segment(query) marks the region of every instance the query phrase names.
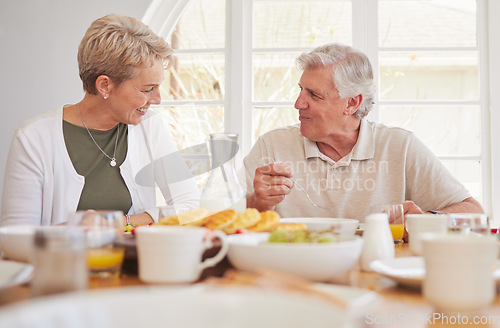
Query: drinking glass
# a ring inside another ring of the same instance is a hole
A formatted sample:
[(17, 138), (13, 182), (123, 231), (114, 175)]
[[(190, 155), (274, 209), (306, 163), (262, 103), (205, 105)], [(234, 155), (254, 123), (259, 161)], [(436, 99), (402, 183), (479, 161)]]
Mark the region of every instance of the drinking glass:
[(395, 245), (399, 245), (403, 243), (403, 237), (405, 229), (404, 218), (404, 212), (402, 204), (372, 204), (371, 207), (370, 213), (386, 213), (389, 218), (389, 224)]
[(490, 230), (490, 224), (489, 219), (487, 215), (483, 213), (453, 213), (449, 214), (448, 229), (449, 232), (465, 234), (470, 234), (489, 235), (491, 231)]
[(123, 237), (124, 228), (123, 227), (123, 212), (119, 211), (96, 211), (91, 210), (87, 211), (77, 211), (70, 220), (69, 224), (82, 227), (86, 233), (87, 257), (87, 265), (90, 277), (97, 277), (101, 278), (118, 277), (120, 274), (124, 256), (124, 247), (119, 245), (115, 242), (118, 238)]

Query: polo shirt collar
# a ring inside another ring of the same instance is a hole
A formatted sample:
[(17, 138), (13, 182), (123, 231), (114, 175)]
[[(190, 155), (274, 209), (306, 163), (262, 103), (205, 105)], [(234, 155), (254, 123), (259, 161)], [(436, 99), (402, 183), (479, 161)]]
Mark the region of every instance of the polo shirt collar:
[(353, 160), (361, 160), (372, 159), (374, 156), (375, 143), (373, 131), (373, 124), (365, 119), (361, 119), (360, 130), (357, 141), (355, 145), (351, 151)]
[[(336, 163), (338, 164), (342, 163), (348, 166), (351, 160), (363, 160), (370, 159), (374, 157), (374, 143), (373, 128), (371, 123), (364, 119), (361, 119), (360, 130), (357, 141), (350, 153)], [(335, 163), (334, 161), (325, 155), (320, 152), (316, 142), (310, 140), (304, 137), (304, 145), (305, 155), (307, 159), (315, 157), (318, 157), (330, 163)]]

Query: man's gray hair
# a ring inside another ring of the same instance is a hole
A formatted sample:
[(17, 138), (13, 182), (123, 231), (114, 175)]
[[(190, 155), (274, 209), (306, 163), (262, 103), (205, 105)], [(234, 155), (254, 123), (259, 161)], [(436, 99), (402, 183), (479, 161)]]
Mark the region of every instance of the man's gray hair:
[(374, 103), (375, 86), (373, 79), (373, 72), (371, 64), (367, 56), (363, 53), (349, 46), (336, 43), (331, 43), (316, 48), (308, 53), (303, 53), (297, 58), (296, 63), (301, 70), (311, 69), (321, 66), (331, 66), (332, 70), (333, 81), (340, 98), (344, 99), (362, 94), (363, 98), (362, 104), (354, 115), (360, 118), (365, 117), (370, 111)]

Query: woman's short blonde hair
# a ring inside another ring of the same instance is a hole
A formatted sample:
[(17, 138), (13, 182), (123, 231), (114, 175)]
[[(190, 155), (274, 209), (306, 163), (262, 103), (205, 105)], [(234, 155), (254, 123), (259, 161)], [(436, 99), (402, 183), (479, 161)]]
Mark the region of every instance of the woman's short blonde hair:
[(140, 67), (151, 67), (156, 60), (162, 60), (166, 68), (170, 65), (173, 50), (163, 38), (157, 35), (146, 25), (135, 18), (111, 14), (95, 20), (88, 29), (79, 46), (78, 55), (79, 74), (85, 91), (91, 94), (97, 94), (95, 82), (100, 75), (107, 75), (114, 83), (119, 84), (136, 76)]

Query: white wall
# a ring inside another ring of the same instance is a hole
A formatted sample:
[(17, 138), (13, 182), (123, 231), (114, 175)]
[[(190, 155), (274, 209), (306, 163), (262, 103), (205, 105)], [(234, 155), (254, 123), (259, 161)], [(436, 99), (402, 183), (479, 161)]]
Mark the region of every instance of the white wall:
[(79, 77), (76, 57), (78, 45), (86, 30), (93, 20), (110, 13), (122, 14), (142, 19), (152, 0), (0, 0), (0, 186), (3, 186), (3, 178), (8, 151), (15, 128), (25, 120), (37, 114), (54, 109), (65, 104), (78, 102), (83, 96), (82, 85)]

